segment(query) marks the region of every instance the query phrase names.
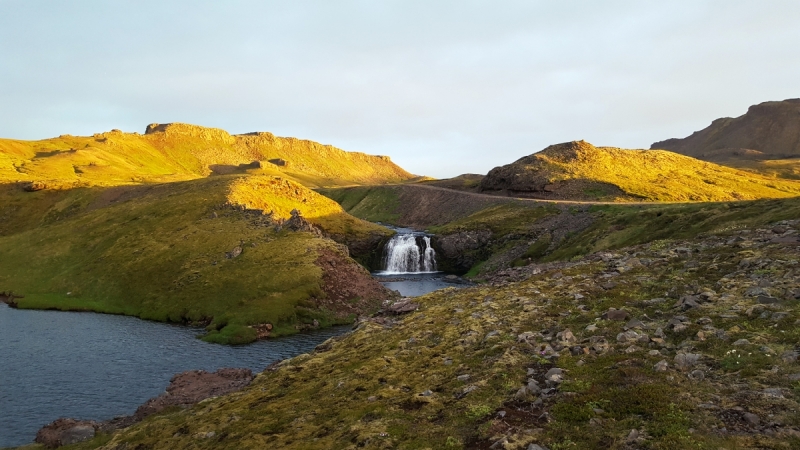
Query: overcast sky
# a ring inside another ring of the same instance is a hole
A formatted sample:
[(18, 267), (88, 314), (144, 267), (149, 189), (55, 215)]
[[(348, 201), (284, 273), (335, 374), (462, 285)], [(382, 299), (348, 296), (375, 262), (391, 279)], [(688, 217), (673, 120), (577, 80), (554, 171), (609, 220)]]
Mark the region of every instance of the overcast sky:
[(387, 155), (412, 173), (445, 177), (467, 172), (482, 173), (558, 142), (583, 139), (597, 145), (647, 149), (653, 141), (685, 136), (708, 125), (714, 118), (744, 114), (750, 104), (800, 97), (800, 1), (644, 1), (445, 1), (441, 0), (289, 1), (0, 0), (0, 137), (38, 139), (64, 134), (89, 135), (114, 128), (142, 132), (148, 123), (183, 122), (226, 129), (232, 133), (263, 131), (313, 140), (350, 150)]

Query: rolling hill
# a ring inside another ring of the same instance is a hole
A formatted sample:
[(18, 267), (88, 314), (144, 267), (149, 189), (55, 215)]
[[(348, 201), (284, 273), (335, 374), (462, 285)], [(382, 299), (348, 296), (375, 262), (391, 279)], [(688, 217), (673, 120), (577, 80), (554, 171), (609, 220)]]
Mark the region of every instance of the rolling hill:
[(492, 169), (481, 182), (481, 192), (504, 192), (510, 195), (559, 200), (685, 202), (690, 201), (719, 201), (793, 197), (800, 195), (800, 183), (767, 177), (722, 166), (663, 150), (630, 150), (607, 147), (596, 147), (582, 140), (549, 146), (540, 152), (522, 158), (511, 164)]
[(152, 124), (147, 127), (145, 134), (125, 133), (115, 130), (86, 137), (63, 135), (56, 138), (34, 141), (0, 139), (0, 182), (26, 182), (31, 189), (49, 188), (58, 189), (80, 186), (104, 186), (145, 182), (163, 182), (192, 179), (212, 175), (251, 172), (267, 174), (277, 174), (292, 178), (311, 187), (354, 184), (380, 184), (407, 180), (414, 177), (384, 156), (376, 156), (355, 152), (347, 152), (331, 146), (294, 138), (277, 137), (269, 133), (252, 133), (241, 135), (231, 135), (223, 130), (179, 123), (167, 124)]
[(412, 177), (385, 157), (348, 152), (318, 143), (260, 133), (235, 137), (222, 130), (182, 124), (150, 125), (144, 135), (114, 131), (87, 137), (64, 136), (40, 141), (0, 140), (0, 296), (15, 307), (89, 311), (130, 315), (153, 320), (207, 325), (207, 340), (223, 343), (244, 343), (262, 337), (293, 333), (306, 328), (351, 322), (359, 315), (374, 311), (393, 294), (381, 286), (352, 257), (368, 261), (393, 232), (347, 214), (339, 205), (304, 186), (396, 182)]
[(710, 161), (800, 158), (800, 99), (788, 99), (781, 101), (770, 101), (751, 106), (745, 115), (734, 118), (722, 118), (715, 120), (706, 128), (696, 132), (685, 138), (675, 138), (653, 143), (650, 149), (663, 149)]

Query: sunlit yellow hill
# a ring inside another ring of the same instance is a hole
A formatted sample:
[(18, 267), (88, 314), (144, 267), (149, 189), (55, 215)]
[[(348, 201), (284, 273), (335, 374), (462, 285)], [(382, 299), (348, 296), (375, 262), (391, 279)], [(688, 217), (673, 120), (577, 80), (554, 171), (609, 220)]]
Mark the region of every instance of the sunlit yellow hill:
[(800, 183), (789, 180), (780, 180), (703, 161), (667, 151), (657, 150), (630, 150), (607, 147), (596, 147), (583, 140), (550, 146), (540, 152), (522, 158), (511, 164), (492, 169), (481, 182), (481, 191), (505, 191), (512, 194), (550, 199), (636, 201), (717, 201), (791, 197), (800, 195)]
[(59, 189), (81, 186), (96, 186), (184, 180), (219, 174), (242, 173), (282, 174), (312, 187), (351, 184), (378, 184), (408, 180), (414, 177), (384, 156), (376, 156), (355, 152), (347, 152), (331, 146), (300, 139), (277, 137), (269, 133), (253, 133), (242, 135), (231, 135), (223, 130), (178, 123), (149, 125), (144, 135), (116, 130), (87, 137), (63, 135), (57, 138), (34, 141), (0, 139), (0, 182), (28, 182), (33, 189), (45, 188)]
[(242, 343), (255, 339), (267, 324), (273, 325), (272, 333), (287, 334), (316, 323), (320, 326), (352, 321), (356, 315), (374, 311), (389, 294), (366, 271), (348, 256), (347, 249), (317, 233), (294, 230), (285, 222), (295, 208), (325, 234), (347, 244), (380, 240), (392, 232), (346, 214), (338, 204), (295, 182), (279, 177), (235, 174), (169, 183), (26, 192), (12, 184), (0, 186), (0, 292), (14, 292), (18, 307), (92, 311), (130, 315), (153, 320), (179, 322), (198, 322), (210, 325), (208, 339), (226, 343)]

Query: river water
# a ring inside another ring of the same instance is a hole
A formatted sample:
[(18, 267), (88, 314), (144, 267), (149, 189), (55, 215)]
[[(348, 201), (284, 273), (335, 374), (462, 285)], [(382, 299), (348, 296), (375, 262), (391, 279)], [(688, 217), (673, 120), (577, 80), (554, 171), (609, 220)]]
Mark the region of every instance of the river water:
[(196, 338), (202, 329), (146, 321), (130, 317), (88, 313), (22, 310), (13, 309), (0, 302), (0, 447), (15, 446), (31, 443), (40, 427), (60, 417), (101, 420), (131, 414), (146, 400), (163, 392), (174, 374), (193, 369), (212, 371), (226, 367), (247, 367), (257, 373), (273, 362), (308, 352), (327, 339), (348, 331), (350, 327), (338, 327), (253, 343), (245, 346), (226, 346), (206, 343)]

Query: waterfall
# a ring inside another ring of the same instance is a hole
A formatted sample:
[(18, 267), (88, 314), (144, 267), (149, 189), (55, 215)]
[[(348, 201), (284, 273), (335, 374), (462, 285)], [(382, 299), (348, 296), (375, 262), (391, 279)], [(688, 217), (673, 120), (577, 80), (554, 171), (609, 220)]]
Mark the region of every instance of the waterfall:
[(385, 273), (406, 273), (435, 272), (436, 268), (435, 251), (431, 245), (429, 236), (418, 236), (414, 234), (396, 234), (386, 245)]

